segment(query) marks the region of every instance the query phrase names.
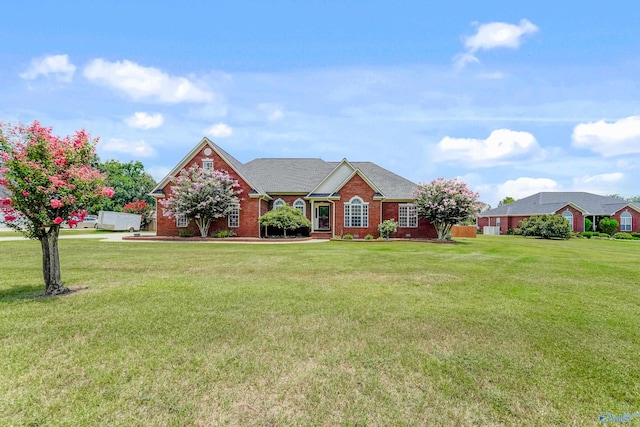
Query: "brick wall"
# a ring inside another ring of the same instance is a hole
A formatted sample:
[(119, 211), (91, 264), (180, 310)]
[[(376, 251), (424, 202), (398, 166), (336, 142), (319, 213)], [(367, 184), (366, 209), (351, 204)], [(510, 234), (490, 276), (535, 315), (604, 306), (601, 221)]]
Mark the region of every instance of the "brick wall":
[[(396, 233), (390, 237), (397, 238), (437, 238), (437, 232), (431, 223), (423, 218), (418, 218), (418, 228), (406, 227), (399, 227)], [(395, 221), (399, 221), (399, 202), (383, 202), (383, 215), (382, 220), (394, 219)]]
[[(231, 229), (240, 237), (258, 237), (258, 208), (260, 200), (247, 197), (252, 188), (214, 151), (208, 156), (204, 154), (204, 150), (209, 146), (206, 146), (190, 160), (185, 167), (185, 170), (195, 164), (201, 167), (203, 159), (213, 159), (214, 163), (214, 169), (227, 171), (231, 176), (239, 182), (241, 191), (239, 196), (240, 200), (240, 227)], [(157, 236), (177, 236), (183, 228), (176, 227), (176, 222), (175, 218), (168, 218), (164, 216), (162, 207), (159, 203), (157, 206)], [(229, 229), (227, 218), (220, 218), (210, 226), (209, 233), (218, 230)], [(186, 229), (194, 235), (199, 236), (200, 234), (199, 230), (195, 223), (190, 222)], [(170, 182), (163, 189), (164, 195), (169, 195), (171, 191), (170, 187), (174, 184)]]

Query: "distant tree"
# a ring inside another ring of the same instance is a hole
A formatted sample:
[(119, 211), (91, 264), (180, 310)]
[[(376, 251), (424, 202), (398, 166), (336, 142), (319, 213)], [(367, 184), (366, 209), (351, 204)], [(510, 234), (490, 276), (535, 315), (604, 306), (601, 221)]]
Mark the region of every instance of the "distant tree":
[(175, 185), (170, 187), (170, 193), (168, 197), (158, 200), (163, 209), (163, 215), (172, 218), (183, 215), (197, 224), (202, 237), (207, 236), (211, 222), (219, 218), (228, 216), (239, 203), (238, 195), (240, 194), (239, 183), (224, 171), (203, 169), (195, 165), (180, 174), (174, 181)]
[(619, 225), (618, 221), (612, 218), (604, 217), (599, 221), (598, 226), (599, 230), (603, 233), (610, 235), (610, 236), (614, 234), (617, 229), (618, 229)]
[(55, 295), (65, 293), (70, 290), (62, 284), (59, 259), (58, 240), (60, 225), (65, 221), (71, 226), (84, 219), (86, 209), (100, 199), (113, 196), (113, 189), (105, 186), (106, 177), (91, 166), (97, 139), (91, 140), (84, 130), (77, 131), (75, 135), (61, 138), (52, 134), (52, 129), (43, 127), (35, 120), (30, 126), (0, 126), (0, 186), (4, 195), (0, 199), (0, 209), (8, 226), (24, 233), (26, 237), (39, 240), (41, 244), (45, 295)]
[(438, 234), (438, 239), (443, 240), (448, 238), (452, 226), (459, 223), (466, 221), (476, 213), (478, 208), (477, 201), (479, 194), (468, 189), (465, 183), (456, 179), (449, 179), (439, 178), (427, 184), (421, 183), (417, 189), (413, 192), (414, 204), (420, 216), (430, 221), (434, 226)]
[(512, 203), (516, 200), (513, 197), (507, 196), (499, 202), (498, 206), (500, 206)]
[(287, 230), (292, 231), (304, 227), (311, 227), (311, 222), (304, 216), (300, 210), (285, 204), (278, 207), (266, 213), (259, 218), (259, 222), (260, 226), (268, 227), (272, 227), (283, 230), (285, 238), (287, 235)]
[(546, 239), (558, 238), (561, 239), (567, 239), (570, 237), (571, 227), (568, 221), (562, 217), (563, 216), (543, 214), (545, 215), (533, 215), (527, 219), (520, 220), (519, 226), (516, 230), (516, 234), (524, 236), (538, 237)]
[(144, 171), (144, 165), (139, 161), (133, 161), (122, 163), (117, 160), (108, 160), (101, 164), (97, 158), (97, 168), (107, 176), (107, 185), (113, 188), (115, 193), (112, 199), (105, 200), (91, 208), (92, 213), (96, 213), (100, 210), (113, 211), (120, 211), (124, 205), (140, 200), (144, 200), (148, 206), (155, 206), (154, 200), (150, 193), (156, 185), (156, 182), (150, 174)]

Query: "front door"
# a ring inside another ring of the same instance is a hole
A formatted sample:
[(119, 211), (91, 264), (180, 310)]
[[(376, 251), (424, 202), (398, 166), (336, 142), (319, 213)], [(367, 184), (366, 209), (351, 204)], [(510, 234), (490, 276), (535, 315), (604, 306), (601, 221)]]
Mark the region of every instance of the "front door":
[(331, 227), (330, 226), (330, 205), (320, 205), (315, 207), (315, 216), (314, 221), (315, 219), (314, 230), (317, 231), (330, 231)]

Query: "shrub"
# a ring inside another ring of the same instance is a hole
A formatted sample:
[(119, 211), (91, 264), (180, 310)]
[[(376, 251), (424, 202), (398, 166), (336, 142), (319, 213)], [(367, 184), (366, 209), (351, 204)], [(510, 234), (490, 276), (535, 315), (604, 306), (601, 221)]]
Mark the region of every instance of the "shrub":
[(597, 232), (590, 231), (586, 231), (581, 233), (582, 236), (585, 237), (589, 239), (593, 237), (594, 236), (599, 236), (599, 233)]
[(614, 219), (605, 217), (601, 219), (598, 225), (599, 230), (603, 233), (605, 233), (609, 236), (613, 235), (617, 229), (618, 229), (619, 225), (618, 221)]
[(591, 220), (589, 218), (585, 218), (584, 221), (584, 230), (587, 231), (592, 231), (593, 224)]
[(388, 238), (397, 231), (398, 225), (398, 224), (395, 220), (391, 219), (383, 221), (381, 224), (378, 225), (378, 230), (383, 238)]
[(519, 227), (523, 236), (528, 236), (539, 237), (547, 239), (555, 238), (568, 239), (570, 236), (570, 225), (567, 220), (560, 216), (543, 214), (545, 215), (534, 215), (527, 219), (520, 221)]
[(632, 232), (630, 233), (632, 237), (640, 239), (640, 233), (636, 232)]
[(187, 230), (180, 230), (179, 233), (179, 237), (187, 238), (188, 237), (193, 237), (193, 233), (191, 231)]
[(624, 232), (618, 232), (613, 235), (613, 238), (616, 239), (629, 240), (633, 240), (633, 236), (631, 234)]
[(213, 232), (210, 237), (216, 238), (220, 238), (235, 237), (236, 233), (232, 230), (220, 230)]
[(353, 235), (351, 234), (346, 234), (342, 236), (342, 239), (345, 240), (353, 240)]
[(373, 236), (371, 234), (367, 234), (364, 239), (367, 240), (373, 240)]
[(277, 228), (284, 231), (284, 236), (287, 237), (287, 231), (293, 231), (302, 227), (311, 228), (311, 222), (297, 209), (288, 205), (283, 205), (266, 213), (259, 218), (259, 222), (260, 226)]

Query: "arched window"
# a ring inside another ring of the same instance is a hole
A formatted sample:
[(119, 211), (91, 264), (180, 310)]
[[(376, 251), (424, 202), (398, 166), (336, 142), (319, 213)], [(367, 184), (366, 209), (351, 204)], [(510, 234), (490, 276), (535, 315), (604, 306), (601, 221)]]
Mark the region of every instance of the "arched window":
[(293, 207), (297, 209), (301, 212), (303, 216), (306, 216), (306, 204), (303, 199), (298, 199), (294, 201), (293, 206)]
[(620, 231), (632, 231), (632, 215), (627, 211), (624, 212), (620, 214)]
[(286, 204), (285, 201), (279, 198), (280, 199), (275, 200), (273, 204), (273, 209), (275, 209)]
[(568, 211), (566, 211), (562, 213), (562, 216), (569, 222), (571, 231), (573, 231), (573, 216), (572, 212)]
[(364, 203), (362, 199), (355, 195), (349, 202), (344, 204), (344, 227), (368, 227), (368, 203)]

